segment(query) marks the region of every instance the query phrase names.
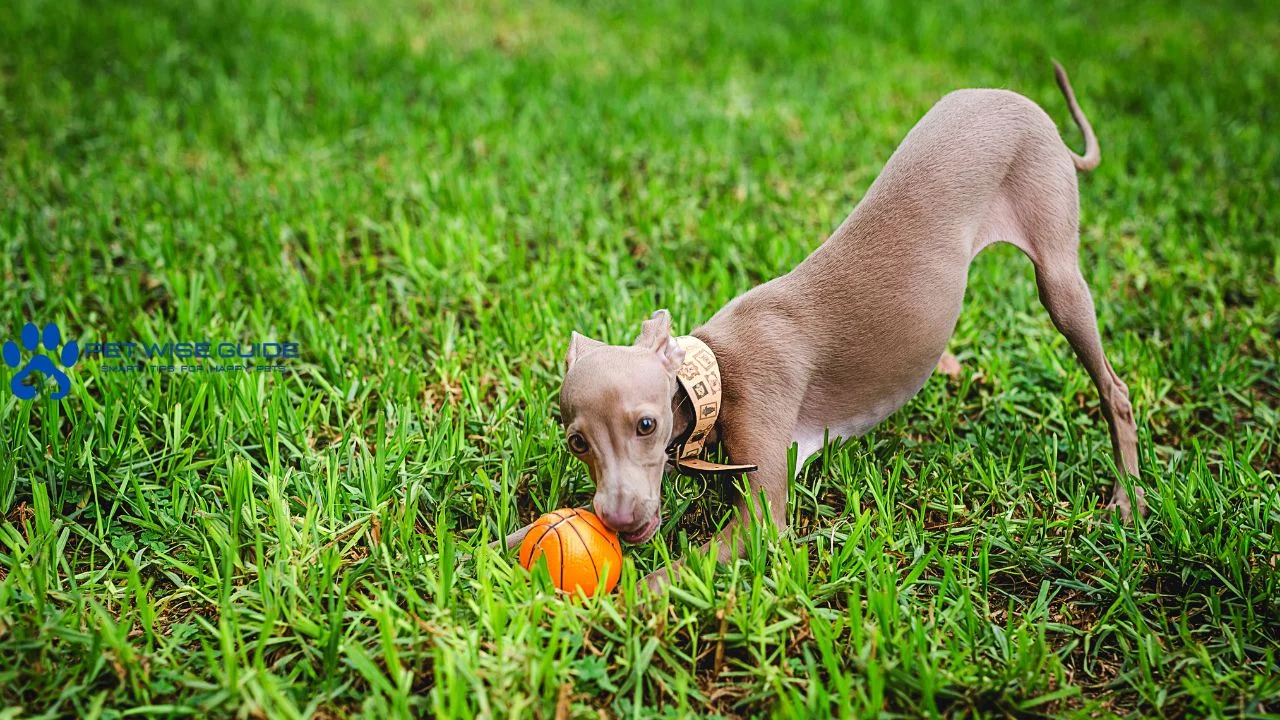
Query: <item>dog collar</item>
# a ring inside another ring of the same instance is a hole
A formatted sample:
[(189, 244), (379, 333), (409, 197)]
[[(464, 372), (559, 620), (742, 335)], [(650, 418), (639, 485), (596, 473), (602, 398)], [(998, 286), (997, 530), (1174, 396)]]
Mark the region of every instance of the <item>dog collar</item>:
[(682, 336), (675, 339), (685, 353), (685, 359), (677, 374), (678, 383), (691, 402), (694, 418), (693, 428), (685, 438), (675, 440), (671, 452), (677, 470), (685, 474), (738, 474), (756, 470), (758, 466), (750, 464), (725, 464), (708, 461), (700, 458), (720, 412), (722, 391), (720, 370), (714, 353), (708, 345), (694, 336)]

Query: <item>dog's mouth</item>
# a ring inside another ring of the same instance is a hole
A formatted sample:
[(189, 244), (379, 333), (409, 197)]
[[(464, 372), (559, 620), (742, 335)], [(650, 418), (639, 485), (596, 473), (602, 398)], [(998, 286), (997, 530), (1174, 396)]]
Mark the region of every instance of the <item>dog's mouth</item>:
[(656, 533), (660, 526), (661, 520), (661, 513), (656, 511), (648, 522), (640, 529), (636, 531), (620, 533), (620, 537), (627, 543), (633, 545), (643, 544), (653, 537)]

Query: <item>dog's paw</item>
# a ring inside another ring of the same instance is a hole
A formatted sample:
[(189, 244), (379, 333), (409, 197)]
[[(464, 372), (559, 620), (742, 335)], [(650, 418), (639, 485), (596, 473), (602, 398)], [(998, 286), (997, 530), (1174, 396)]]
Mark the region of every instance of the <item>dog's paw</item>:
[[(1133, 505), (1128, 494), (1123, 489), (1119, 489), (1104, 509), (1109, 512), (1119, 511), (1122, 519), (1126, 524), (1133, 523)], [(1138, 514), (1143, 517), (1147, 516), (1148, 508), (1145, 498), (1145, 489), (1139, 486), (1133, 486), (1133, 500), (1136, 504)]]
[(641, 594), (647, 589), (650, 594), (655, 595), (663, 594), (670, 583), (671, 579), (666, 568), (662, 568), (647, 575), (639, 584), (638, 593)]
[(936, 368), (938, 372), (952, 379), (957, 379), (962, 375), (963, 369), (961, 364), (954, 354), (946, 352), (939, 358)]

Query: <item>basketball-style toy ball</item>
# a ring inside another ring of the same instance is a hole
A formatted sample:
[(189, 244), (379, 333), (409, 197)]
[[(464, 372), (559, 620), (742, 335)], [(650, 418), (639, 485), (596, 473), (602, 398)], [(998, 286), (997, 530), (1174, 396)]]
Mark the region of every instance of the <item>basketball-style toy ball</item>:
[(611, 592), (619, 580), (622, 562), (621, 548), (616, 534), (609, 530), (595, 514), (581, 509), (561, 509), (544, 514), (532, 526), (520, 546), (519, 563), (529, 571), (540, 557), (545, 557), (551, 580), (558, 589), (572, 594), (579, 590), (589, 597), (594, 595), (600, 578), (604, 576), (603, 593)]

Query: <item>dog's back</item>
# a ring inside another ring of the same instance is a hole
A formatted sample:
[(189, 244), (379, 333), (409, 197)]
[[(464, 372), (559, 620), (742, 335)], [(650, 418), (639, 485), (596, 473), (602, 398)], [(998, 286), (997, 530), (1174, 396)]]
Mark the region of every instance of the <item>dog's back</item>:
[(1078, 214), (1076, 158), (1063, 142), (1052, 119), (1030, 99), (1008, 90), (966, 89), (945, 95), (911, 130), (856, 208), (832, 236), (790, 273), (754, 289), (729, 304), (698, 332), (732, 353), (751, 353), (753, 366), (785, 367), (801, 374), (805, 390), (801, 421), (846, 437), (863, 433), (911, 398), (927, 380), (952, 333), (962, 305), (970, 262), (982, 248), (996, 241), (1011, 242), (1039, 262), (1038, 242), (1074, 242)]

